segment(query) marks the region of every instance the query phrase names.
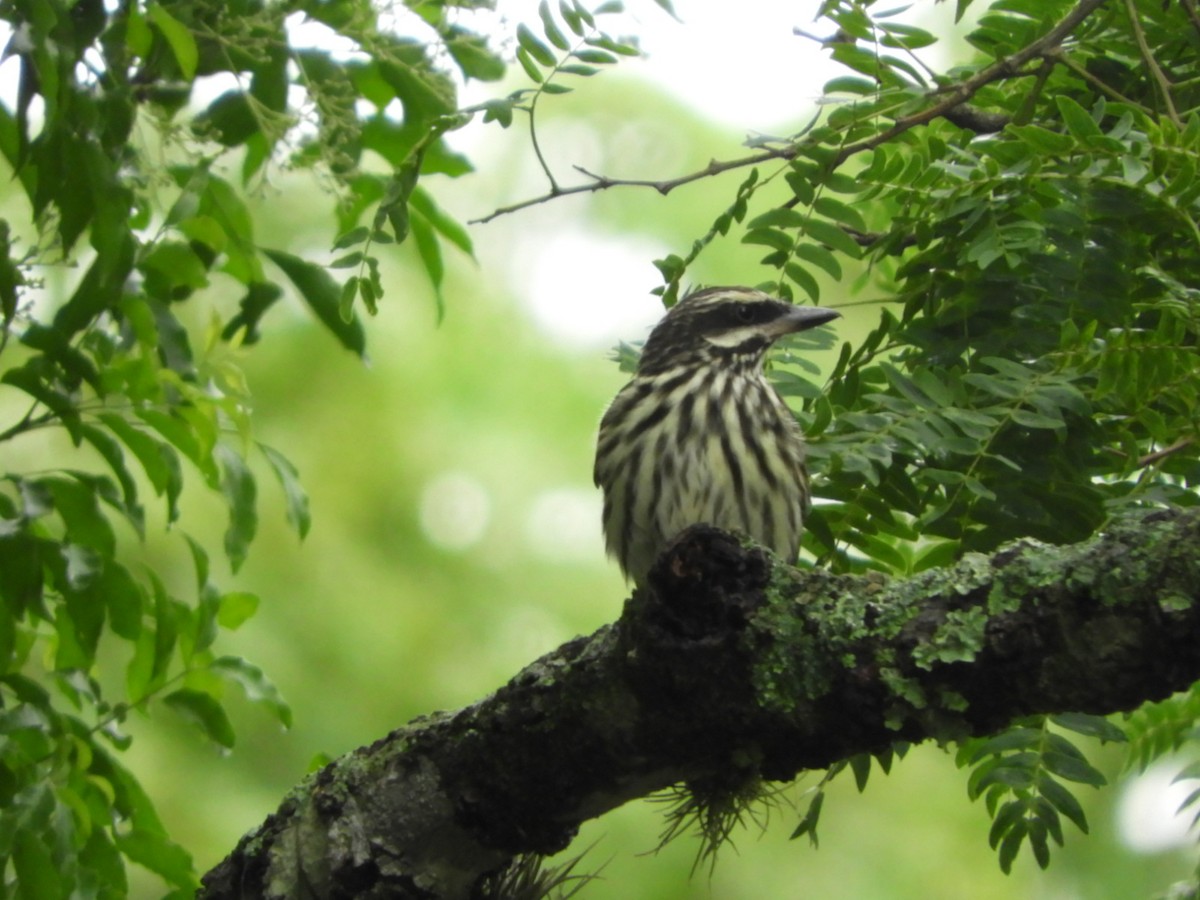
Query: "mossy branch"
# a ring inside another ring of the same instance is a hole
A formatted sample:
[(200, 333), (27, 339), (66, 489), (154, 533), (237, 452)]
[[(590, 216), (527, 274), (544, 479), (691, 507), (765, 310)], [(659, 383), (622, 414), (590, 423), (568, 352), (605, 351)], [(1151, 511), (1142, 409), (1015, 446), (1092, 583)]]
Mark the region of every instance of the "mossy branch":
[(1051, 546), (1025, 541), (902, 581), (795, 570), (715, 529), (698, 525), (683, 535), (651, 571), (652, 590), (635, 592), (619, 620), (538, 660), (493, 695), (463, 710), (424, 717), (332, 763), (294, 789), (275, 812), (206, 877), (202, 897), (385, 897), (462, 898), (481, 895), (479, 884), (521, 854), (556, 852), (566, 846), (582, 821), (669, 785), (743, 771), (746, 776), (778, 781), (892, 744), (990, 733), (1027, 714), (1073, 711), (1107, 714), (1166, 696), (1200, 679), (1200, 511), (1162, 510), (1120, 520), (1106, 533), (1079, 545)]

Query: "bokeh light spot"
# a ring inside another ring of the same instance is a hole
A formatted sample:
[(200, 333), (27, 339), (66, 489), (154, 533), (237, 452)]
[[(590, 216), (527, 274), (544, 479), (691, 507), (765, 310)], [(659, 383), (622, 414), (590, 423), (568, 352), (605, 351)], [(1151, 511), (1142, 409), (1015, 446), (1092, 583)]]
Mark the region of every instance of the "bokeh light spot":
[(601, 502), (599, 491), (586, 491), (575, 488), (558, 488), (542, 492), (535, 497), (526, 520), (526, 540), (531, 551), (540, 558), (563, 562), (603, 562), (604, 554), (600, 523), (601, 515)]
[(419, 507), (420, 526), (427, 538), (434, 544), (446, 550), (462, 551), (477, 543), (486, 532), (491, 512), (491, 498), (482, 484), (472, 476), (458, 471), (438, 475), (422, 491)]
[(1117, 824), (1122, 841), (1132, 850), (1146, 854), (1157, 853), (1193, 844), (1196, 840), (1191, 827), (1192, 809), (1179, 813), (1179, 807), (1196, 785), (1192, 781), (1174, 782), (1180, 764), (1167, 761), (1151, 766), (1146, 772), (1130, 780), (1124, 787), (1116, 810)]

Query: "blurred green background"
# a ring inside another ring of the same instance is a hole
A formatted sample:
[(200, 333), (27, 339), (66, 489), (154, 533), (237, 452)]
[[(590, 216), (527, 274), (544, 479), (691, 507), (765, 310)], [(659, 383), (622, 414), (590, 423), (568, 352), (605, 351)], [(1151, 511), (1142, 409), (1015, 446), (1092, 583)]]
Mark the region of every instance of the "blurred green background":
[[(319, 753), (337, 757), (430, 710), (460, 707), (489, 693), (540, 654), (617, 617), (626, 591), (617, 569), (604, 558), (591, 470), (595, 428), (605, 405), (626, 378), (608, 357), (617, 335), (638, 340), (659, 313), (652, 257), (686, 250), (730, 201), (738, 174), (661, 195), (634, 188), (559, 200), (472, 229), (479, 261), (449, 259), (445, 321), (437, 324), (433, 297), (406, 247), (394, 251), (385, 279), (391, 288), (378, 317), (368, 324), (370, 366), (343, 351), (296, 303), (269, 316), (259, 346), (214, 349), (243, 367), (255, 399), (257, 435), (292, 459), (311, 495), (314, 525), (302, 544), (285, 525), (282, 499), (265, 467), (260, 470), (261, 533), (242, 572), (219, 582), (261, 595), (259, 614), (217, 647), (263, 666), (293, 707), (296, 727), (285, 733), (249, 703), (232, 703), (240, 742), (224, 756), (168, 712), (128, 723), (135, 740), (127, 760), (155, 799), (169, 828), (205, 872), (272, 810)], [(988, 816), (966, 798), (965, 781), (946, 750), (921, 746), (859, 797), (849, 776), (834, 785), (821, 822), (819, 849), (787, 840), (800, 815), (784, 802), (770, 813), (768, 827), (739, 831), (712, 871), (692, 869), (698, 842), (687, 836), (654, 853), (664, 821), (662, 805), (636, 803), (588, 826), (565, 857), (590, 849), (579, 869), (603, 874), (580, 895), (589, 898), (1118, 898), (1149, 897), (1192, 870), (1191, 851), (1132, 852), (1119, 836), (1120, 788), (1084, 796), (1093, 835), (1072, 833), (1045, 873), (1023, 855), (1011, 876), (1002, 875), (987, 844)], [(671, 177), (732, 153), (742, 138), (632, 76), (617, 72), (546, 108), (539, 137), (564, 177), (573, 163), (616, 177)], [(460, 137), (481, 171), (458, 182), (430, 179), (428, 186), (451, 213), (464, 220), (545, 190), (522, 130), (492, 127)], [(329, 198), (301, 174), (278, 172), (253, 197), (258, 241), (321, 260), (334, 227)], [(758, 282), (756, 249), (718, 241), (700, 258), (695, 278), (709, 284)], [(224, 524), (219, 502), (193, 487), (184, 499), (184, 526), (217, 547)], [(156, 567), (175, 568), (182, 583), (192, 577), (184, 541), (159, 529), (145, 547)], [(838, 337), (853, 341), (879, 314), (870, 305), (846, 306)], [(207, 297), (226, 315), (238, 302), (233, 285), (214, 280)], [(1120, 749), (1096, 749), (1096, 760), (1114, 777), (1123, 763)], [(828, 283), (821, 302), (836, 307), (852, 299)], [(819, 776), (808, 776), (786, 794), (797, 802)], [(147, 878), (136, 890), (153, 897), (157, 887)], [(211, 324), (194, 321), (197, 342)], [(33, 442), (12, 453), (43, 453)]]

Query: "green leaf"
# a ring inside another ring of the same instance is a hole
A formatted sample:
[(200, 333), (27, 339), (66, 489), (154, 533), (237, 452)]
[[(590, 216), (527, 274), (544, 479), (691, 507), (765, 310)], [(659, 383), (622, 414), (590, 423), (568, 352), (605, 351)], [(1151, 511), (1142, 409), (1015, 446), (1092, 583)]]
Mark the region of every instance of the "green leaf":
[(416, 40), (384, 33), (373, 37), (378, 47), (375, 57), (382, 77), (393, 88), (404, 107), (405, 121), (408, 126), (418, 125), (427, 128), (440, 117), (452, 115), (457, 109), (456, 91), (453, 82), (447, 74), (436, 68), (430, 60), (425, 46)]
[(993, 819), (988, 838), (990, 846), (995, 849), (1005, 835), (1009, 832), (1016, 822), (1023, 818), (1027, 807), (1022, 801), (1013, 799), (1006, 802), (998, 809)]
[(10, 368), (0, 376), (0, 382), (11, 385), (24, 392), (43, 405), (54, 414), (66, 429), (73, 442), (77, 445), (82, 441), (82, 435), (79, 428), (81, 420), (74, 398), (66, 392), (46, 382), (42, 369), (41, 360), (35, 357), (21, 366)]
[(884, 46), (914, 50), (930, 46), (937, 42), (937, 38), (929, 32), (914, 26), (894, 22), (881, 25), (881, 29), (885, 36), (881, 42)]
[(365, 226), (359, 226), (348, 231), (343, 234), (336, 240), (331, 249), (334, 250), (342, 250), (366, 241), (370, 236), (370, 229)]
[(168, 506), (168, 521), (175, 521), (178, 517), (177, 501), (182, 488), (182, 473), (177, 455), (171, 447), (147, 434), (115, 413), (101, 413), (99, 418), (134, 454), (158, 496), (166, 495)]
[(544, 67), (554, 67), (556, 58), (552, 50), (539, 40), (523, 22), (518, 27), (516, 36), (520, 47), (534, 59)]
[(823, 94), (830, 95), (840, 93), (850, 93), (860, 95), (870, 95), (876, 93), (879, 89), (879, 84), (876, 80), (855, 76), (838, 76), (826, 82), (823, 88)]
[(458, 221), (438, 206), (430, 193), (418, 185), (413, 189), (409, 198), (409, 204), (412, 209), (421, 213), (441, 236), (467, 254), (473, 256), (473, 244), (467, 229)]
[(851, 206), (831, 196), (823, 195), (814, 201), (813, 208), (816, 212), (832, 220), (860, 231), (866, 231), (867, 227), (864, 220), (859, 212)]
[(14, 837), (14, 851), (11, 857), (21, 897), (36, 898), (55, 898), (65, 896), (60, 875), (60, 871), (50, 853), (50, 844), (34, 828), (18, 828)]
[(1061, 418), (1055, 418), (1021, 408), (1013, 408), (1010, 414), (1015, 423), (1027, 428), (1040, 429), (1059, 429), (1064, 428), (1065, 424)]
[(263, 249), (262, 253), (278, 266), (294, 285), (302, 298), (334, 336), (347, 348), (361, 357), (365, 352), (365, 334), (357, 317), (345, 322), (342, 318), (339, 311), (341, 300), (342, 288), (325, 269), (291, 254), (279, 250)]
[(228, 630), (236, 630), (256, 613), (260, 601), (257, 595), (247, 592), (231, 592), (220, 596), (217, 618), (218, 624)]
[(144, 537), (144, 517), (139, 503), (136, 482), (126, 466), (124, 452), (119, 442), (105, 431), (89, 424), (80, 424), (80, 435), (96, 449), (115, 474), (122, 490), (123, 504), (124, 509), (140, 535)]
[(853, 773), (857, 789), (861, 794), (865, 789), (869, 779), (872, 757), (868, 754), (858, 754), (850, 758), (849, 763)]
[(858, 259), (861, 255), (861, 249), (854, 239), (842, 228), (823, 219), (810, 216), (805, 218), (803, 227), (808, 235), (814, 239), (834, 249), (842, 252), (854, 259)]
[(72, 390), (81, 382), (86, 382), (103, 395), (104, 387), (95, 365), (88, 356), (69, 343), (68, 336), (53, 328), (32, 322), (21, 334), (20, 341), (25, 346), (42, 351), (46, 359), (60, 369), (62, 374), (58, 376), (50, 365), (39, 366), (44, 376), (57, 378)]
[(1037, 125), (1009, 125), (1008, 130), (1015, 134), (1018, 138), (1040, 154), (1056, 156), (1068, 153), (1075, 148), (1075, 142), (1071, 136), (1052, 131)]
[[(3, 563), (0, 567), (0, 601), (3, 605), (0, 617), (10, 622), (21, 620), (28, 609), (36, 609), (41, 604), (44, 581), (43, 558), (44, 547), (52, 550), (56, 545), (42, 542), (24, 533), (6, 533), (0, 537), (0, 559)], [(0, 657), (0, 670), (6, 669), (8, 660)]]
[(220, 95), (201, 113), (197, 115), (193, 121), (194, 130), (201, 136), (211, 138), (227, 148), (243, 145), (254, 135), (259, 133), (260, 127), (253, 101), (246, 92), (239, 90), (229, 90)]
[(543, 32), (549, 42), (559, 49), (564, 51), (569, 49), (570, 44), (557, 25), (550, 10), (548, 0), (542, 0), (537, 9), (542, 22)]
[(249, 546), (257, 531), (257, 512), (256, 507), (257, 491), (254, 477), (242, 456), (223, 444), (217, 446), (217, 454), (220, 459), (223, 472), (221, 488), (229, 510), (229, 524), (224, 538), (225, 552), (235, 573), (244, 562)]
[(441, 288), (444, 277), (444, 264), (439, 243), (433, 228), (427, 220), (414, 209), (410, 221), (412, 233), (418, 254), (435, 294), (437, 322), (441, 322), (444, 316), (445, 306)]
[[(406, 239), (409, 229), (409, 206), (412, 194), (416, 188), (420, 170), (420, 156), (412, 156), (407, 158), (395, 168), (375, 215), (374, 228), (377, 235), (382, 232), (386, 223), (391, 225), (396, 243), (401, 243)], [(369, 311), (372, 304), (368, 303)]]
[(1106, 718), (1101, 716), (1082, 713), (1063, 713), (1050, 717), (1053, 723), (1063, 728), (1085, 736), (1098, 738), (1102, 741), (1123, 743), (1128, 740), (1125, 732)]
[(1027, 827), (1023, 819), (1017, 819), (1005, 836), (1001, 844), (999, 852), (999, 860), (1002, 871), (1007, 875), (1011, 870), (1012, 864), (1027, 834)]
[(807, 834), (813, 847), (818, 847), (818, 835), (817, 828), (825, 796), (824, 791), (817, 791), (810, 802), (806, 811), (800, 822), (788, 838), (794, 840)]
[(826, 247), (816, 244), (805, 242), (801, 242), (794, 247), (794, 255), (814, 264), (825, 271), (832, 278), (839, 281), (842, 277), (843, 271), (840, 262)]
[(273, 448), (261, 443), (257, 445), (278, 479), (285, 495), (288, 522), (296, 531), (301, 538), (307, 536), (311, 523), (308, 495), (301, 484), (297, 470), (285, 456)]
[(93, 829), (79, 853), (81, 880), (91, 878), (113, 892), (113, 896), (127, 896), (129, 891), (124, 865), (119, 852), (103, 829)]
[(245, 293), (239, 303), (239, 312), (231, 318), (222, 331), (221, 335), (224, 340), (231, 341), (241, 332), (241, 342), (248, 345), (256, 343), (260, 336), (258, 329), (261, 318), (283, 296), (283, 291), (278, 285), (271, 283), (255, 282), (248, 285)]
[(1049, 772), (1071, 781), (1087, 784), (1096, 787), (1100, 787), (1107, 783), (1103, 774), (1081, 757), (1053, 751), (1047, 751), (1043, 756), (1044, 765)]
[(188, 852), (160, 831), (143, 828), (135, 828), (128, 833), (115, 835), (115, 842), (118, 850), (132, 861), (165, 879), (168, 883), (193, 890), (196, 886), (192, 857)]
[(503, 78), (507, 68), (502, 58), (491, 51), (485, 39), (459, 26), (450, 26), (445, 36), (447, 50), (466, 78), (472, 78), (482, 81), (497, 81)]
[(1050, 776), (1044, 772), (1039, 774), (1036, 784), (1037, 791), (1050, 802), (1054, 808), (1071, 820), (1085, 835), (1089, 830), (1085, 814), (1081, 805), (1070, 791)]
[(199, 691), (185, 688), (174, 691), (163, 698), (163, 702), (197, 726), (210, 739), (220, 746), (229, 749), (235, 745), (235, 735), (231, 724), (223, 708), (217, 700), (209, 694)]
[(56, 477), (46, 477), (35, 482), (47, 487), (53, 497), (54, 506), (66, 528), (66, 538), (72, 543), (89, 548), (105, 558), (111, 558), (115, 550), (116, 540), (112, 527), (100, 508), (95, 486), (78, 480)]
[(199, 58), (198, 50), (195, 39), (190, 30), (176, 19), (161, 4), (153, 3), (147, 7), (148, 18), (161, 32), (169, 45), (184, 78), (189, 81), (195, 77)]
[(135, 414), (195, 464), (209, 486), (215, 488), (219, 481), (219, 475), (212, 457), (213, 446), (211, 442), (215, 436), (215, 423), (210, 419), (206, 422), (194, 407), (173, 408), (169, 413), (159, 409), (143, 408), (135, 410)]
[(282, 698), (276, 687), (266, 676), (261, 669), (239, 657), (225, 656), (214, 661), (211, 667), (213, 671), (240, 685), (250, 701), (262, 704), (268, 708), (285, 729), (292, 727), (292, 715), (290, 707)]
[(210, 578), (210, 560), (207, 552), (202, 544), (190, 535), (184, 533), (184, 538), (188, 546), (192, 559), (195, 576), (195, 583), (198, 595), (202, 595), (211, 589)]
[(785, 274), (808, 294), (815, 303), (820, 301), (820, 289), (818, 284), (811, 274), (797, 263), (789, 262), (784, 267)]
[(544, 77), (536, 62), (530, 53), (523, 47), (518, 47), (516, 54), (517, 60), (528, 77), (535, 83), (540, 84), (544, 81)]
[(764, 227), (751, 229), (742, 236), (742, 242), (748, 244), (764, 245), (782, 251), (790, 253), (795, 242), (793, 237), (786, 232), (775, 228)]
[(585, 64), (602, 65), (610, 65), (617, 62), (617, 57), (610, 53), (601, 50), (583, 48), (573, 51), (571, 55)]
[(349, 277), (342, 287), (339, 296), (338, 312), (343, 321), (351, 321), (353, 317), (353, 303), (358, 294), (361, 278), (357, 275)]
[[(631, 57), (641, 55), (636, 43), (636, 38), (627, 38), (623, 41), (619, 41), (604, 33), (596, 33), (585, 38), (585, 42), (589, 45), (602, 48), (620, 56), (626, 56)], [(612, 5), (619, 7), (620, 3)]]
[(113, 633), (130, 641), (136, 641), (141, 634), (144, 609), (147, 603), (147, 597), (142, 587), (133, 578), (124, 566), (110, 562), (105, 567), (96, 587), (97, 598), (107, 606), (108, 617)]
[(1080, 104), (1070, 97), (1064, 94), (1057, 94), (1053, 97), (1067, 128), (1076, 139), (1082, 142), (1087, 142), (1103, 135), (1102, 130), (1093, 118)]

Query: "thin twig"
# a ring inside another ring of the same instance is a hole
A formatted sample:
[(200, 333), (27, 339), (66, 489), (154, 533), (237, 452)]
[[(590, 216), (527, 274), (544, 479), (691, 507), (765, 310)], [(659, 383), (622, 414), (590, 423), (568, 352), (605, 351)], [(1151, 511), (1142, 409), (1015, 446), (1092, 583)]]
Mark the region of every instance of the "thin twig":
[(1117, 101), (1146, 112), (1149, 116), (1153, 111), (1137, 101), (1126, 96), (1090, 72), (1085, 67), (1070, 59), (1064, 57), (1059, 60), (1060, 64), (1110, 98)]
[(956, 85), (935, 90), (932, 94), (946, 95), (944, 100), (918, 113), (899, 119), (886, 131), (845, 147), (835, 158), (835, 167), (853, 155), (879, 146), (915, 127), (929, 122), (968, 101), (981, 89), (990, 83), (1021, 74), (1026, 64), (1037, 58), (1044, 57), (1061, 44), (1083, 20), (1107, 1), (1105, 0), (1081, 0), (1061, 21), (1045, 34), (1017, 52), (996, 62)]
[(39, 402), (34, 402), (23, 417), (16, 423), (0, 433), (0, 443), (10, 440), (20, 434), (42, 426), (56, 418), (55, 413), (47, 412), (35, 418), (34, 413), (39, 406)]
[(1167, 113), (1172, 122), (1180, 125), (1180, 120), (1172, 98), (1172, 85), (1159, 65), (1145, 37), (1140, 21), (1134, 0), (1125, 0), (1125, 4), (1135, 39), (1144, 62), (1149, 70), (1158, 87), (1166, 107)]
[(1199, 14), (1194, 0), (1182, 0), (1182, 4), (1194, 29), (1200, 34), (1200, 12)]
[(614, 187), (650, 187), (664, 196), (676, 188), (688, 183), (717, 175), (727, 171), (754, 165), (774, 159), (792, 159), (796, 154), (792, 147), (766, 150), (748, 157), (721, 162), (714, 159), (703, 169), (672, 179), (661, 181), (634, 179), (617, 179), (592, 173), (578, 166), (573, 167), (592, 180), (587, 183), (561, 188), (555, 191), (497, 209), (482, 218), (470, 220), (468, 224), (485, 224), (500, 216), (514, 212), (567, 195), (585, 193), (594, 193)]
[(1138, 458), (1138, 467), (1144, 467), (1152, 465), (1190, 446), (1195, 442), (1195, 438), (1191, 436), (1186, 436), (1167, 447), (1154, 451)]
[[(896, 120), (891, 127), (871, 137), (842, 147), (829, 166), (834, 169), (852, 156), (875, 148), (918, 126), (947, 115), (969, 101), (979, 90), (992, 82), (1028, 74), (1023, 68), (1032, 60), (1049, 56), (1092, 13), (1108, 0), (1081, 0), (1052, 29), (1017, 52), (996, 62), (961, 82), (931, 91), (926, 97), (943, 97), (938, 102), (919, 112)], [(797, 142), (784, 147), (769, 149), (737, 159), (722, 161), (713, 160), (702, 169), (669, 180), (621, 179), (598, 175), (575, 167), (592, 180), (582, 184), (565, 187), (497, 209), (480, 218), (470, 220), (469, 224), (484, 224), (502, 216), (572, 194), (595, 193), (615, 187), (649, 187), (664, 196), (680, 186), (729, 171), (756, 165), (773, 160), (792, 160), (807, 146), (806, 142)]]

